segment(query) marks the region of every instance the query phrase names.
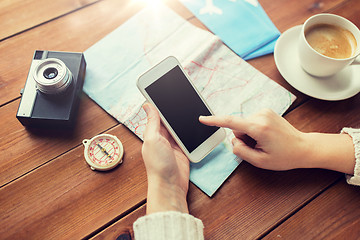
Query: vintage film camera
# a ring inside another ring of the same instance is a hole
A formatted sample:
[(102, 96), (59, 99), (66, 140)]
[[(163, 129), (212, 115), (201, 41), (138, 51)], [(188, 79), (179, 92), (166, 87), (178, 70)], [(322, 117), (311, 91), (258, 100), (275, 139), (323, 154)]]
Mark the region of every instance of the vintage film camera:
[(71, 127), (74, 125), (85, 75), (86, 65), (83, 53), (44, 51), (36, 50), (33, 58), (24, 89), (22, 89), (21, 94), (22, 95), (16, 118), (25, 126), (38, 127)]

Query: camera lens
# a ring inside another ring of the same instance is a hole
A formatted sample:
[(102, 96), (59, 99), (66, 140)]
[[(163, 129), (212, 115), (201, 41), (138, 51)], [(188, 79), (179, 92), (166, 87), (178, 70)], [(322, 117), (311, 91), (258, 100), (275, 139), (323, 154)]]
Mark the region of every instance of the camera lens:
[(52, 68), (48, 68), (44, 71), (43, 76), (47, 79), (51, 79), (55, 78), (58, 74), (58, 72), (56, 68), (50, 67)]
[(72, 81), (72, 75), (70, 71), (62, 61), (58, 59), (54, 58), (49, 58), (40, 61), (36, 67), (33, 73), (33, 77), (36, 82), (37, 89), (43, 93), (48, 94), (58, 94), (64, 92), (70, 85)]

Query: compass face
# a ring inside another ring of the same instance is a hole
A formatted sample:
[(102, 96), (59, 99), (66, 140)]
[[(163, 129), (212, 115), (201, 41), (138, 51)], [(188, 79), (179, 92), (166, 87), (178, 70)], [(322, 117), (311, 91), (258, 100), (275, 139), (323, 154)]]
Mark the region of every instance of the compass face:
[(85, 158), (89, 165), (93, 168), (99, 170), (106, 170), (110, 169), (114, 167), (122, 161), (123, 147), (121, 143), (115, 136), (107, 134), (103, 134), (94, 137), (90, 140), (84, 140), (83, 142), (85, 146), (85, 150), (84, 152)]

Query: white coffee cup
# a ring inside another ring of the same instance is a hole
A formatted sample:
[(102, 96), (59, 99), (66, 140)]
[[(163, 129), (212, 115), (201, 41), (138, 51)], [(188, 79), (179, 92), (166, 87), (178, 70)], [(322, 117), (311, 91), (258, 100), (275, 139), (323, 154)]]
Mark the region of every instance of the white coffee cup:
[[(354, 63), (359, 63), (359, 59), (355, 59), (360, 55), (360, 31), (353, 23), (346, 19), (340, 16), (332, 14), (318, 14), (313, 16), (306, 20), (302, 27), (301, 33), (300, 35), (298, 44), (299, 58), (302, 68), (308, 73), (315, 76), (320, 77), (324, 77), (333, 75), (340, 71), (347, 66)], [(347, 30), (351, 32), (356, 41), (356, 47), (354, 47), (353, 52), (349, 57), (343, 58), (339, 58), (329, 57), (320, 53), (311, 47), (305, 36), (306, 32), (313, 27), (314, 28), (318, 25), (322, 24), (331, 25)]]

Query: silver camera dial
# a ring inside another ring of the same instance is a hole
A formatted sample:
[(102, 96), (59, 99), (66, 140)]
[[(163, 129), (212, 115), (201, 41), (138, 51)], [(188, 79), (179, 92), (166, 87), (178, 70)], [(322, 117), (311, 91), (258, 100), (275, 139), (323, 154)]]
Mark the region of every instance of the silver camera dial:
[(43, 60), (39, 62), (35, 69), (33, 77), (36, 82), (37, 89), (46, 94), (58, 94), (66, 90), (69, 85), (71, 84), (72, 80), (72, 75), (70, 71), (62, 61), (58, 59), (54, 58), (49, 58)]

